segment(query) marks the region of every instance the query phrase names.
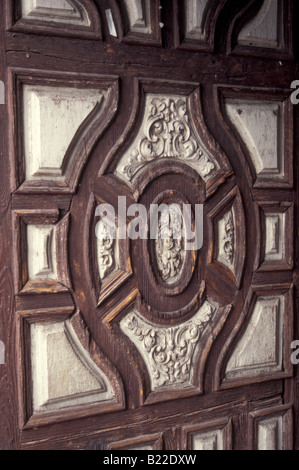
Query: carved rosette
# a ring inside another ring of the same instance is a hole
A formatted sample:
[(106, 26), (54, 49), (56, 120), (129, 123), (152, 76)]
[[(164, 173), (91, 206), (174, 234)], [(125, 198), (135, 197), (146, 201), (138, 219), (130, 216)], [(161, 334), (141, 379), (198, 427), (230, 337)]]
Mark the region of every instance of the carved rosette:
[(193, 131), (190, 120), (186, 97), (173, 95), (160, 97), (159, 95), (147, 94), (145, 113), (141, 129), (136, 139), (120, 162), (116, 169), (116, 174), (131, 183), (136, 174), (146, 166), (155, 160), (165, 158), (178, 160), (183, 162), (195, 169), (205, 181), (217, 171), (216, 164), (206, 152)]
[(152, 384), (152, 390), (191, 385), (193, 370), (193, 360), (195, 351), (207, 326), (215, 315), (216, 309), (213, 305), (206, 301), (192, 319), (177, 326), (164, 327), (152, 324), (142, 319), (136, 311), (131, 312), (121, 321), (120, 325), (122, 330), (135, 345), (145, 361), (147, 365)]

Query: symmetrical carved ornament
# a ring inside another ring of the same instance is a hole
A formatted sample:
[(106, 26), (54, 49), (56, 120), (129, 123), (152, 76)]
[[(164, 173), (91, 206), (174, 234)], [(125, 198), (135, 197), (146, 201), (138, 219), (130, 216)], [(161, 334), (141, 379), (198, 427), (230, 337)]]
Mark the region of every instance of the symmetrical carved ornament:
[(194, 317), (190, 320), (175, 326), (164, 327), (152, 324), (142, 319), (136, 311), (131, 312), (121, 321), (120, 325), (122, 330), (136, 346), (145, 361), (147, 365), (152, 384), (152, 390), (161, 389), (161, 387), (174, 387), (190, 385), (192, 380), (194, 352), (207, 325), (212, 319), (216, 311), (216, 307), (206, 301)]
[(181, 161), (194, 168), (205, 181), (208, 180), (217, 169), (216, 164), (208, 154), (193, 131), (189, 114), (186, 97), (173, 95), (163, 96), (148, 94), (146, 99), (145, 114), (141, 128), (136, 139), (118, 165), (116, 170), (116, 174), (129, 182), (131, 182), (138, 172), (152, 162), (158, 159), (173, 159)]
[(232, 267), (234, 259), (235, 243), (235, 231), (233, 213), (230, 209), (219, 222), (219, 248), (218, 259)]
[(182, 221), (181, 212), (178, 206), (171, 204), (169, 212), (169, 225), (163, 218), (163, 213), (158, 221), (158, 236), (155, 245), (156, 259), (159, 273), (163, 281), (169, 284), (175, 282), (181, 271), (185, 257), (183, 231), (184, 227)]
[(112, 271), (114, 269), (115, 265), (114, 251), (115, 245), (115, 240), (111, 237), (109, 233), (104, 233), (105, 227), (102, 223), (101, 228), (102, 232), (100, 237), (97, 238), (97, 253), (99, 272), (101, 280), (105, 279)]

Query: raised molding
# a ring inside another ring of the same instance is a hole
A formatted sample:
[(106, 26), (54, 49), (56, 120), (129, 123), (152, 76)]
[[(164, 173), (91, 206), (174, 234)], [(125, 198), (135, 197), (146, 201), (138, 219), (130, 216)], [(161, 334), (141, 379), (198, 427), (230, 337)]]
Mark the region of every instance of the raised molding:
[(252, 314), (245, 331), (239, 340), (227, 364), (224, 380), (235, 378), (262, 375), (266, 375), (272, 372), (283, 371), (283, 329), (285, 310), (284, 296), (275, 296), (257, 297)]
[(160, 0), (125, 0), (120, 3), (120, 10), (121, 22), (124, 28), (123, 42), (132, 43), (143, 45), (148, 45), (161, 46), (161, 27), (160, 10)]
[(291, 405), (286, 404), (284, 405), (278, 405), (272, 408), (267, 408), (256, 411), (250, 413), (249, 418), (249, 441), (253, 450), (262, 450), (266, 451), (273, 450), (293, 450), (293, 436), (292, 432), (293, 428), (293, 421)]
[(152, 391), (173, 388), (178, 389), (183, 387), (187, 387), (192, 385), (195, 350), (198, 346), (207, 326), (212, 320), (216, 313), (217, 309), (214, 305), (206, 301), (196, 314), (189, 320), (176, 326), (160, 326), (152, 323), (141, 318), (137, 311), (132, 311), (123, 318), (120, 323), (120, 327), (123, 332), (137, 348), (145, 363), (150, 377)]
[(124, 2), (128, 14), (129, 20), (129, 27), (130, 31), (145, 34), (149, 34), (151, 30), (150, 19), (150, 0), (125, 0)]
[[(79, 2), (71, 0), (21, 0), (21, 6), (22, 18), (33, 18), (45, 21), (78, 24), (91, 25), (86, 11)], [(80, 5), (80, 8), (77, 6)]]
[(210, 0), (188, 0), (184, 2), (185, 16), (185, 37), (191, 39), (203, 40), (205, 37), (204, 25), (206, 16), (206, 8)]
[[(106, 229), (106, 225), (101, 223), (101, 218), (96, 213), (97, 205), (111, 202), (114, 208), (114, 202), (110, 201), (108, 195), (112, 192), (115, 197), (117, 191), (113, 175), (107, 175), (99, 180), (94, 193), (91, 194), (89, 199), (84, 227), (86, 238), (91, 241), (85, 245), (86, 257), (89, 261), (89, 275), (91, 275), (89, 282), (95, 287), (95, 302), (99, 305), (110, 296), (127, 280), (132, 276), (132, 272), (131, 259), (129, 251), (129, 238), (122, 239), (119, 235), (121, 228), (117, 228), (114, 234), (114, 239), (110, 237)], [(118, 208), (116, 204), (115, 211), (116, 216)], [(101, 231), (104, 238), (101, 240)]]
[(9, 83), (15, 98), (11, 106), (15, 117), (11, 122), (11, 130), (13, 137), (13, 143), (11, 149), (15, 161), (14, 174), (14, 185), (18, 193), (58, 193), (71, 194), (75, 192), (82, 170), (95, 144), (115, 114), (118, 106), (118, 78), (114, 76), (105, 76), (80, 74), (32, 70), (28, 72), (23, 69), (11, 69)]
[(182, 0), (179, 10), (180, 22), (180, 35), (173, 41), (180, 44), (179, 47), (183, 49), (194, 50), (201, 50), (214, 51), (215, 31), (218, 18), (226, 3), (226, 0)]
[(56, 242), (54, 234), (55, 229), (55, 225), (37, 225), (29, 224), (27, 227), (28, 272), (28, 280), (49, 279), (57, 280)]
[(260, 261), (258, 269), (260, 271), (291, 270), (293, 266), (293, 230), (294, 232), (293, 204), (285, 202), (278, 204), (274, 202), (272, 203), (267, 203), (257, 202), (260, 210), (260, 228), (261, 238)]
[(236, 246), (235, 241), (235, 228), (234, 213), (232, 208), (229, 211), (225, 213), (223, 217), (218, 221), (218, 255), (217, 260), (231, 269), (233, 268), (235, 253)]
[(119, 259), (118, 252), (118, 242), (117, 238), (113, 238), (105, 231), (105, 227), (102, 223), (100, 226), (100, 232), (102, 233), (97, 232), (97, 259), (100, 278), (102, 282), (111, 274), (117, 269), (119, 268), (117, 260)]
[(101, 39), (101, 22), (99, 13), (94, 3), (88, 0), (15, 0), (12, 2), (8, 2), (8, 24), (10, 29), (14, 31), (40, 33), (65, 36), (86, 37), (97, 39)]
[(282, 420), (282, 415), (277, 417), (273, 417), (266, 419), (260, 421), (258, 425), (258, 450), (282, 450), (282, 435), (283, 431)]
[(242, 278), (246, 248), (245, 218), (242, 200), (239, 190), (236, 186), (229, 193), (225, 195), (209, 214), (210, 232), (210, 236), (213, 241), (211, 245), (209, 263), (215, 274), (221, 275), (225, 282), (233, 282), (234, 286), (239, 286)]
[(283, 257), (284, 244), (285, 222), (285, 214), (265, 214), (266, 224), (266, 229), (265, 252), (265, 261), (277, 260), (281, 260)]
[(63, 322), (45, 323), (31, 323), (31, 351), (33, 399), (33, 412), (54, 411), (70, 407), (106, 401), (113, 398), (113, 393), (108, 379), (92, 360), (80, 343), (69, 320)]
[(105, 99), (105, 93), (96, 89), (86, 89), (32, 85), (24, 84), (23, 89), (24, 121), (23, 121), (26, 179), (31, 180), (41, 179), (42, 180), (65, 181), (65, 173), (69, 163), (66, 154), (75, 135), (81, 125), (96, 107), (103, 109), (103, 103)]
[(183, 446), (187, 448), (187, 450), (205, 451), (222, 450), (231, 450), (232, 446), (232, 424), (230, 420), (224, 419), (219, 419), (214, 421), (187, 426), (184, 426), (182, 432), (183, 442)]
[(240, 385), (263, 382), (273, 379), (292, 377), (293, 371), (289, 353), (290, 347), (288, 343), (284, 341), (284, 337), (293, 337), (293, 288), (291, 284), (285, 285), (281, 284), (271, 285), (253, 286), (249, 290), (241, 312), (218, 357), (215, 369), (213, 385), (214, 390), (233, 388)]
[(136, 137), (131, 145), (121, 158), (114, 173), (128, 184), (132, 186), (132, 182), (154, 162), (166, 160), (181, 161), (195, 170), (205, 182), (209, 181), (218, 169), (218, 165), (195, 133), (192, 126), (186, 96), (176, 95), (161, 95), (146, 93), (145, 109), (143, 119)]
[(185, 244), (185, 234), (182, 211), (178, 205), (174, 204), (168, 205), (169, 211), (169, 222), (160, 214), (158, 221), (158, 233), (157, 238), (154, 243), (155, 248), (154, 252), (159, 274), (163, 282), (169, 285), (173, 284), (180, 278), (186, 257)]
[(293, 143), (294, 139), (293, 106), (290, 99), (290, 93), (288, 89), (271, 90), (264, 88), (254, 88), (243, 87), (233, 88), (229, 86), (215, 86), (215, 97), (218, 101), (219, 107), (225, 121), (223, 128), (230, 134), (236, 148), (243, 158), (243, 165), (246, 173), (246, 177), (255, 189), (262, 188), (293, 188)]
[(235, 99), (227, 99), (225, 105), (225, 107), (228, 117), (247, 148), (252, 165), (258, 178), (273, 178), (279, 181), (284, 178), (284, 159), (285, 159), (283, 142), (284, 140), (284, 126), (282, 103), (278, 102), (254, 101)]
[(109, 31), (110, 36), (116, 37), (118, 36), (116, 26), (111, 9), (106, 9), (105, 12), (105, 14)]
[(202, 450), (206, 451), (217, 450), (223, 450), (223, 435), (222, 430), (216, 430), (196, 433), (192, 435), (192, 450)]
[(282, 47), (283, 27), (284, 23), (283, 18), (284, 18), (283, 11), (283, 2), (280, 0), (264, 0), (263, 4), (256, 16), (248, 21), (238, 34), (237, 43), (241, 45), (262, 47), (269, 48), (278, 48)]
[(15, 266), (15, 288), (17, 293), (38, 293), (45, 292), (51, 293), (66, 291), (71, 288), (71, 281), (69, 269), (68, 254), (68, 234), (70, 214), (68, 213), (59, 220), (59, 210), (55, 209), (39, 209), (29, 210), (15, 210), (14, 215)]

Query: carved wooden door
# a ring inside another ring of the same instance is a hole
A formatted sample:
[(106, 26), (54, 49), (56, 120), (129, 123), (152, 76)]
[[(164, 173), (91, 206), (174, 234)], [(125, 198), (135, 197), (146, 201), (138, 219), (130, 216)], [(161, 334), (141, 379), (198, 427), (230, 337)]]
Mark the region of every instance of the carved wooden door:
[[(1, 76), (6, 88), (6, 104), (1, 106), (1, 306), (0, 339), (5, 351), (5, 363), (0, 365), (0, 440), (2, 448), (39, 449), (153, 449), (160, 450), (241, 449), (293, 449), (296, 409), (296, 383), (291, 344), (295, 338), (293, 308), (296, 286), (294, 248), (294, 160), (293, 117), (296, 112), (290, 98), (297, 65), (292, 53), (292, 0), (189, 0), (183, 1), (91, 0), (7, 0), (1, 3)], [(136, 218), (137, 203), (149, 213), (153, 203), (170, 208), (170, 226), (168, 237), (149, 238), (149, 219), (145, 227)], [(196, 225), (196, 207), (202, 207), (202, 247), (189, 249), (184, 218), (180, 218), (184, 205), (189, 207), (193, 229)], [(118, 220), (114, 238), (97, 236), (97, 228), (110, 207)], [(182, 231), (177, 239), (173, 233), (178, 220)], [(131, 238), (123, 231), (131, 226)]]

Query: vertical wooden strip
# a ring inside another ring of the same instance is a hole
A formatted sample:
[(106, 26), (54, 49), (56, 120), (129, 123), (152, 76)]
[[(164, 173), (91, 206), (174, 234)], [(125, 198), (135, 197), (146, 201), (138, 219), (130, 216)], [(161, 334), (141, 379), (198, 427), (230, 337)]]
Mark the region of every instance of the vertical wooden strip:
[[(0, 237), (1, 241), (0, 246), (0, 340), (3, 342), (5, 350), (5, 363), (0, 365), (0, 448), (3, 450), (18, 449), (17, 414), (17, 408), (15, 366), (16, 353), (15, 336), (15, 318), (13, 312), (14, 298), (13, 275), (11, 267), (12, 251), (12, 246), (11, 244), (12, 236), (10, 204), (10, 194), (11, 190), (10, 186), (11, 162), (9, 157), (7, 137), (8, 133), (8, 108), (7, 104), (0, 104)], [(6, 86), (5, 38), (4, 21), (1, 21), (0, 30), (0, 78)], [(5, 15), (4, 1), (2, 2), (0, 8), (0, 17), (4, 19)]]

